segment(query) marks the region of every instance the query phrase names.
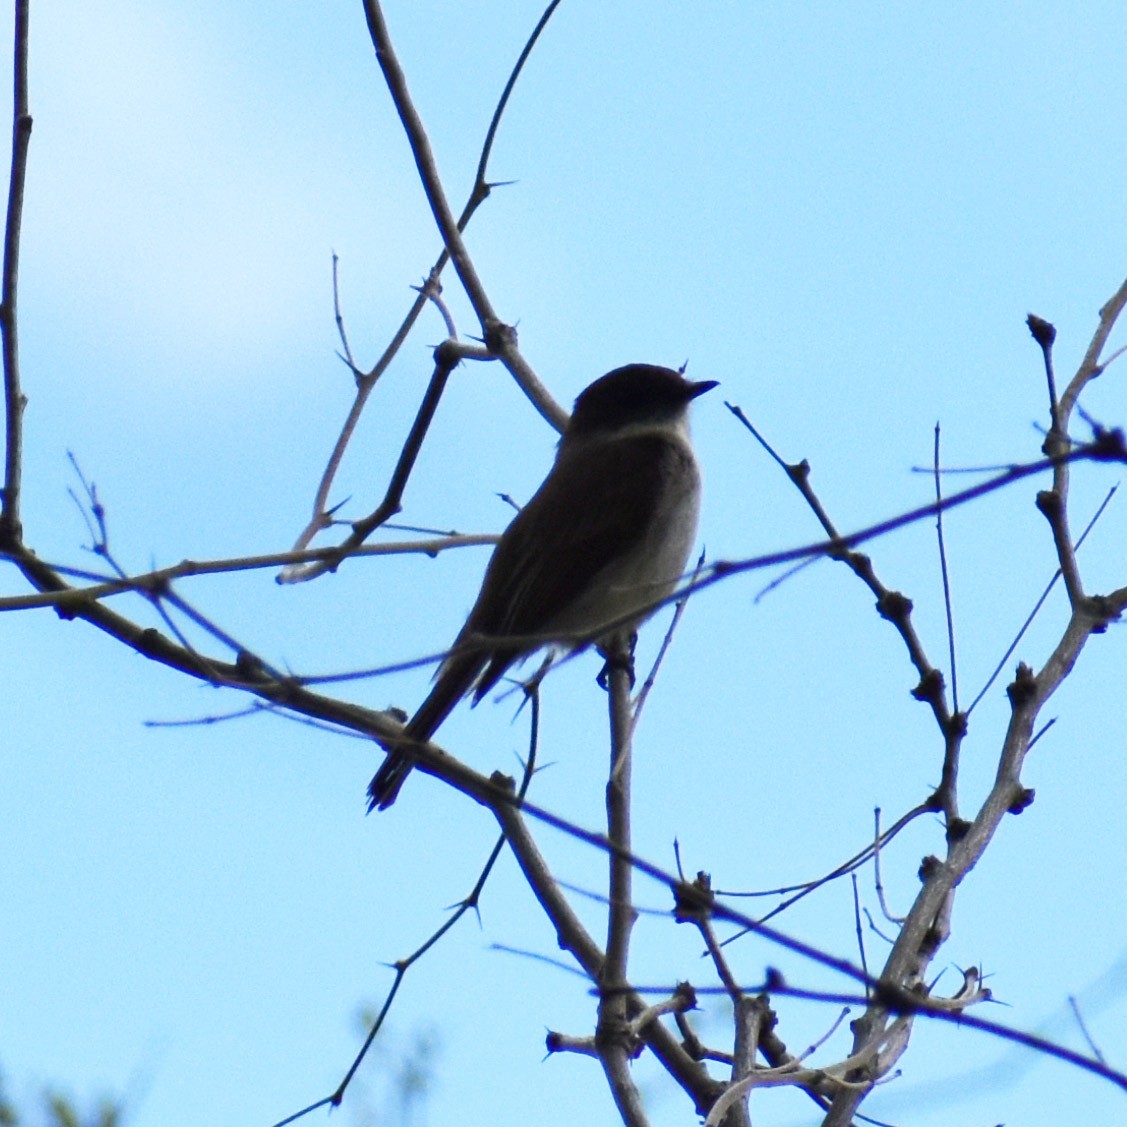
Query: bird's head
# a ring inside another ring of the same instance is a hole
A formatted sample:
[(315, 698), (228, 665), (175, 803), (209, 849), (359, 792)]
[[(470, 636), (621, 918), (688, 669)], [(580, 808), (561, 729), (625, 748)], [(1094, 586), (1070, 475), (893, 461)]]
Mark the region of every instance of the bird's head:
[(716, 386), (716, 381), (691, 381), (675, 370), (654, 365), (631, 364), (616, 369), (594, 381), (577, 398), (565, 437), (583, 437), (641, 427), (677, 423), (683, 419), (692, 400)]

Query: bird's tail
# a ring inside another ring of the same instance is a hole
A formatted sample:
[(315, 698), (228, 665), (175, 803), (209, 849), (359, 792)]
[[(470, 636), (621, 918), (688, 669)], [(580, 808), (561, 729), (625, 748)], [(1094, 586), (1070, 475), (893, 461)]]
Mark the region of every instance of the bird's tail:
[(368, 809), (369, 813), (376, 809), (384, 810), (394, 802), (406, 778), (413, 766), (412, 757), (401, 751), (396, 751), (389, 754), (370, 783), (368, 789), (369, 804)]
[[(479, 650), (452, 654), (440, 669), (436, 682), (429, 695), (403, 730), (402, 743), (408, 746), (427, 742), (461, 698), (469, 691), (486, 660)], [(394, 746), (370, 783), (367, 792), (369, 800), (368, 812), (385, 809), (393, 804), (406, 778), (414, 766), (416, 757), (407, 749)]]

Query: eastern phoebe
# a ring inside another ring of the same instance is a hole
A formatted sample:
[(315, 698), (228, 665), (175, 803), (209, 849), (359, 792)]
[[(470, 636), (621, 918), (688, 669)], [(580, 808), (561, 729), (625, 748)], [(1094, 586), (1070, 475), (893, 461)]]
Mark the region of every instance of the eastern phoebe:
[[(577, 649), (608, 635), (606, 628), (615, 622), (614, 633), (635, 629), (676, 586), (684, 571), (696, 534), (701, 480), (689, 437), (688, 408), (693, 399), (717, 385), (714, 381), (689, 382), (677, 370), (632, 363), (596, 380), (580, 394), (559, 445), (554, 465), (535, 495), (511, 522), (495, 547), (473, 610), (438, 671), (433, 689), (403, 730), (404, 743), (428, 741), (460, 699), (472, 690), (475, 704), (515, 661), (554, 641)], [(392, 749), (368, 788), (369, 810), (391, 806), (414, 762), (409, 750)]]

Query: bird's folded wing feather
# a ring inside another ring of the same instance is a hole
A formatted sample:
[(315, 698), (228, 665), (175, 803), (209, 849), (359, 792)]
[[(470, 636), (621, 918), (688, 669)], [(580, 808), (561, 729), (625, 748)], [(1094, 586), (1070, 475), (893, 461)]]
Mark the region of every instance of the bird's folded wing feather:
[[(548, 634), (585, 591), (593, 578), (612, 566), (622, 554), (646, 538), (650, 529), (673, 501), (671, 493), (683, 487), (688, 454), (681, 445), (662, 436), (643, 433), (627, 439), (618, 439), (590, 452), (581, 449), (560, 462), (516, 518), (496, 550), (464, 634), (524, 637)], [(533, 647), (526, 645), (496, 653), (476, 688), (478, 697), (489, 689), (517, 656)], [(695, 468), (687, 477), (695, 480)]]

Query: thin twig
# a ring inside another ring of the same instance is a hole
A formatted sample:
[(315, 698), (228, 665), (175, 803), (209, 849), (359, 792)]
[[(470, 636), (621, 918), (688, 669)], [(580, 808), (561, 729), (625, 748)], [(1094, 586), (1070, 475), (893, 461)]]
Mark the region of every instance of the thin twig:
[[(749, 891), (722, 889), (716, 890), (716, 896), (728, 898), (758, 898), (810, 891), (859, 868), (874, 852), (874, 843), (870, 841), (849, 859), (837, 866), (828, 873), (816, 878), (770, 889)], [(881, 840), (885, 844), (890, 841), (915, 818), (933, 809), (930, 803), (921, 803), (903, 815), (882, 835)]]
[[(946, 731), (951, 716), (942, 691), (942, 676), (927, 657), (911, 619), (912, 603), (902, 595), (887, 588), (878, 578), (869, 557), (852, 549), (861, 541), (843, 540), (810, 483), (810, 465), (805, 459), (797, 463), (787, 463), (747, 418), (742, 410), (727, 403), (728, 408), (786, 474), (798, 490), (830, 539), (831, 546), (825, 554), (846, 564), (876, 594), (879, 613), (893, 624), (900, 634), (919, 679), (915, 695), (929, 704), (941, 731)], [(934, 515), (940, 513), (945, 505), (940, 501), (931, 507)], [(804, 553), (794, 559), (806, 558)]]
[(1068, 998), (1068, 1002), (1078, 1026), (1093, 1056), (1102, 1063), (1106, 1063), (1106, 1058), (1094, 1040), (1088, 1028), (1075, 996), (1070, 994)]
[[(645, 704), (654, 685), (658, 674), (684, 612), (688, 600), (686, 596), (676, 602), (673, 616), (665, 633), (657, 654), (641, 689), (635, 699), (633, 711), (633, 724), (635, 729), (639, 723)], [(698, 578), (704, 565), (705, 555), (703, 549), (689, 580), (690, 584)]]
[[(294, 551), (306, 549), (318, 533), (331, 525), (329, 499), (337, 471), (367, 402), (378, 381), (402, 347), (426, 304), (426, 295), (420, 293), (381, 355), (368, 373), (357, 376), (357, 392), (315, 492), (311, 519), (295, 540)], [(534, 47), (560, 0), (552, 0), (535, 27), (511, 72), (487, 130), (475, 181), (457, 224), (458, 231), (464, 231), (479, 206), (488, 197), (490, 188), (485, 178), (488, 160), (505, 110), (517, 81)], [(557, 430), (563, 430), (567, 415), (533, 377), (528, 385), (538, 390), (534, 404)], [(427, 275), (436, 285), (449, 258), (445, 245)], [(343, 336), (343, 326), (334, 285), (334, 313)], [(345, 341), (346, 359), (355, 374), (358, 370), (352, 361)]]
[(364, 0), (364, 10), (378, 61), (410, 146), (422, 186), (451, 262), (478, 318), (486, 346), (503, 362), (525, 394), (546, 420), (561, 429), (567, 416), (546, 390), (517, 349), (515, 331), (499, 318), (478, 275), (446, 196), (425, 128), (411, 98), (406, 79), (398, 60), (378, 0)]
[(869, 971), (861, 922), (861, 911), (857, 878), (855, 872), (850, 874), (853, 900), (855, 927), (860, 964), (863, 971), (868, 977)]
[(562, 0), (550, 0), (526, 42), (507, 80), (487, 130), (476, 172), (474, 188), (464, 213), (459, 220), (459, 230), (464, 231), (470, 213), (470, 206), (477, 194), (481, 193), (483, 198), (488, 195), (490, 186), (486, 180), (488, 164), (503, 115), (525, 65), (540, 37)]
[(291, 567), (284, 569), (277, 578), (281, 584), (306, 581), (335, 568), (349, 556), (382, 524), (400, 511), (402, 496), (450, 375), (465, 353), (450, 340), (435, 349), (433, 372), (417, 414), (394, 469), (383, 499), (372, 513), (353, 524), (351, 533), (320, 563), (297, 568)]
[[(968, 717), (984, 697), (1003, 670), (1025, 634), (1032, 624), (1061, 576), (1060, 568), (1058, 567), (1007, 649), (966, 711)], [(1078, 553), (1083, 543), (1118, 490), (1118, 484), (1111, 487), (1093, 516), (1074, 545), (1074, 552)]]
[[(1045, 448), (1053, 462), (1053, 489), (1038, 496), (1038, 504), (1049, 521), (1073, 611), (1054, 650), (1038, 673), (1023, 664), (1009, 688), (1011, 714), (1000, 752), (995, 779), (974, 820), (955, 827), (948, 821), (946, 859), (927, 858), (921, 868), (922, 885), (879, 976), (882, 984), (892, 983), (911, 992), (923, 986), (925, 970), (948, 939), (956, 889), (985, 852), (1007, 814), (1020, 814), (1032, 800), (1032, 792), (1022, 785), (1021, 775), (1036, 720), (1047, 701), (1071, 673), (1088, 639), (1124, 608), (1085, 598), (1067, 523), (1069, 468), (1075, 448), (1067, 439), (1068, 421), (1081, 389), (1099, 372), (1097, 359), (1115, 321), (1127, 302), (1127, 281), (1101, 311), (1097, 328), (1081, 366), (1063, 395)], [(855, 1051), (875, 1042), (897, 1010), (878, 994), (852, 1026)], [(846, 1127), (863, 1097), (861, 1093), (842, 1091), (837, 1094), (823, 1127)], [(1082, 1066), (1102, 1073), (1103, 1066), (1087, 1061)], [(1097, 428), (1093, 438), (1100, 443), (1108, 432)], [(971, 1015), (957, 1014), (964, 1023), (976, 1024)]]
[(1059, 429), (1059, 400), (1057, 394), (1053, 361), (1052, 347), (1056, 337), (1055, 326), (1032, 313), (1027, 316), (1026, 324), (1042, 352), (1048, 393), (1051, 434)]
[[(0, 598), (0, 612), (48, 607), (67, 609), (69, 604), (98, 600), (120, 594), (158, 589), (178, 579), (322, 562), (336, 556), (337, 547), (290, 551), (203, 561), (185, 560), (178, 564), (131, 576), (112, 577), (82, 569), (56, 564), (48, 565), (60, 575), (90, 581), (89, 586)], [(379, 556), (405, 554), (418, 554), (433, 557), (451, 549), (496, 545), (498, 534), (454, 534), (428, 539), (359, 546), (351, 551), (351, 556)]]
[[(958, 770), (962, 742), (967, 730), (966, 716), (960, 713), (958, 701), (957, 660), (952, 597), (943, 526), (942, 490), (940, 472), (940, 426), (937, 420), (934, 433), (933, 460), (933, 473), (936, 503), (936, 527), (945, 609), (951, 683), (951, 707), (949, 716), (941, 726), (944, 742), (944, 753), (940, 783), (934, 795), (935, 803), (943, 809), (948, 835), (960, 833), (962, 826), (958, 811)], [(922, 688), (926, 694), (937, 695), (942, 693), (942, 686), (937, 682)]]
[(941, 480), (939, 471), (940, 461), (940, 424), (936, 422), (934, 434), (933, 470), (937, 509), (936, 522), (938, 549), (941, 569), (948, 640), (952, 711), (958, 714), (959, 706), (955, 636), (950, 581), (944, 537)]
[[(818, 889), (843, 876), (854, 872), (872, 856), (877, 844), (870, 842), (860, 851), (825, 875), (796, 888), (793, 894), (758, 919), (758, 923), (767, 923)], [(933, 809), (933, 804), (930, 799), (926, 802), (918, 805), (906, 813), (883, 834), (881, 843), (886, 844), (915, 818)], [(733, 943), (747, 934), (747, 930), (741, 930), (724, 940), (723, 947)], [(717, 896), (763, 895), (758, 893), (734, 893), (717, 891)], [(777, 891), (791, 892), (791, 888)]]
[[(1069, 528), (1068, 495), (1070, 472), (1067, 465), (1055, 465), (1053, 473), (1053, 487), (1038, 494), (1036, 500), (1037, 507), (1048, 522), (1055, 546), (1060, 571), (1072, 610), (1076, 612), (1085, 602), (1085, 594)], [(1071, 444), (1067, 434), (1054, 426), (1045, 442), (1045, 448), (1050, 450), (1065, 449)], [(1063, 411), (1057, 410), (1058, 418), (1064, 419)]]
[(888, 922), (898, 925), (904, 923), (904, 918), (893, 915), (887, 904), (881, 871), (881, 848), (889, 838), (881, 834), (880, 826), (881, 810), (877, 806), (874, 810), (874, 839), (872, 853), (874, 864), (874, 876), (875, 888), (883, 915)]
[[(334, 317), (343, 350), (342, 358), (348, 366), (354, 377), (359, 382), (364, 378), (364, 374), (357, 368), (349, 342), (341, 308), (339, 278), (339, 257), (334, 250), (331, 258), (332, 274), (332, 282)], [(336, 466), (332, 465), (332, 472), (335, 476)]]
[[(394, 963), (395, 978), (363, 1044), (336, 1090), (330, 1095), (273, 1126), (281, 1127), (322, 1106), (339, 1106), (348, 1087), (381, 1029), (394, 1001), (400, 986), (408, 971), (454, 927), (468, 911), (477, 912), (481, 895), (505, 844), (505, 837), (503, 833), (495, 843), (470, 892), (458, 905), (453, 913), (412, 953)], [(529, 752), (517, 796), (522, 799), (527, 792), (534, 774), (538, 741), (540, 711), (538, 694), (534, 691), (530, 694), (531, 710)]]
[(1057, 722), (1057, 718), (1053, 717), (1046, 722), (1031, 736), (1026, 750), (1030, 752), (1038, 742)]
[(23, 439), (22, 420), (26, 399), (21, 388), (18, 334), (18, 282), (22, 220), (32, 119), (30, 115), (28, 86), (29, 0), (16, 0), (14, 29), (14, 73), (11, 162), (4, 242), (0, 307), (5, 397), (5, 436), (6, 446), (3, 488), (0, 492), (0, 548), (19, 539), (22, 533), (20, 514)]
[[(250, 658), (276, 678), (277, 672), (268, 668), (263, 661), (251, 654), (203, 616), (180, 601), (168, 586), (153, 586), (139, 591), (156, 613), (179, 644), (195, 658), (201, 669), (206, 670), (210, 664), (210, 660), (195, 647), (166, 607), (166, 602), (174, 605), (234, 653)], [(98, 495), (96, 484), (87, 478), (73, 452), (68, 451), (67, 456), (85, 494), (85, 505), (70, 488), (70, 496), (79, 508), (91, 537), (90, 552), (106, 562), (120, 580), (128, 575), (111, 550), (107, 512)]]

